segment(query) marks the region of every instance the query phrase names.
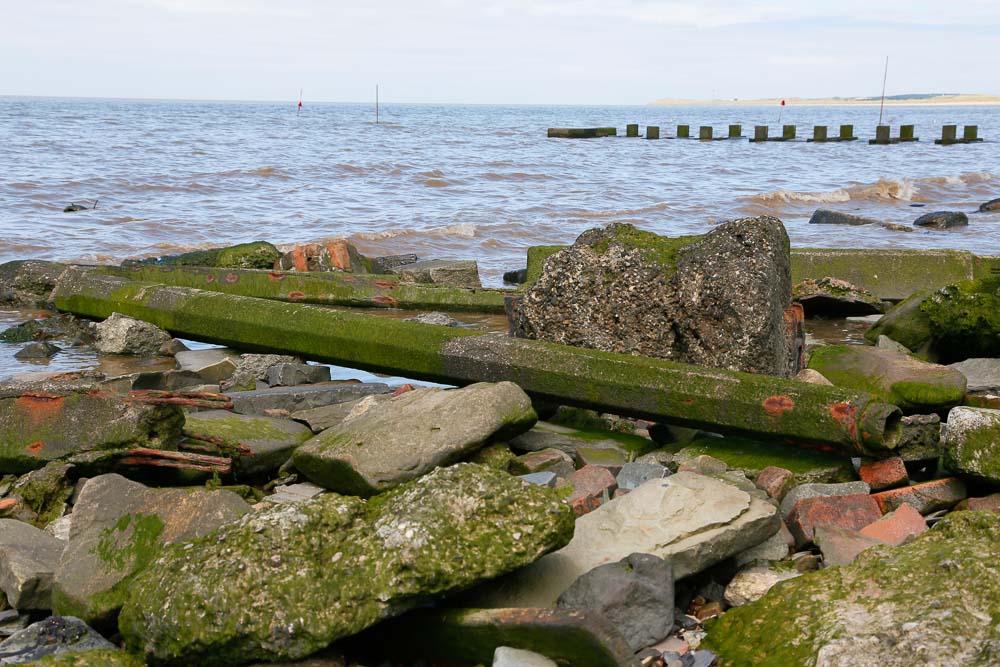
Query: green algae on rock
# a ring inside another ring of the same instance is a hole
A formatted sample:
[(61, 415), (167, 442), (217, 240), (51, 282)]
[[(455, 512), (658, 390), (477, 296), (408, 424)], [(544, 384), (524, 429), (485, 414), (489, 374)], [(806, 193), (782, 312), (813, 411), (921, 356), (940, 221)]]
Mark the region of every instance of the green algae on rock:
[(117, 649), (94, 649), (96, 650), (77, 651), (55, 654), (33, 661), (22, 663), (20, 667), (146, 667), (145, 661), (135, 655)]
[(720, 655), (720, 665), (758, 667), (877, 664), (886, 667), (907, 667), (917, 664), (949, 664), (986, 667), (997, 664), (1000, 653), (1000, 565), (993, 555), (1000, 540), (1000, 513), (984, 512), (954, 512), (914, 541), (898, 548), (875, 547), (863, 553), (849, 566), (827, 568), (777, 585), (759, 601), (731, 610), (708, 627), (708, 635), (702, 646)]
[(688, 443), (680, 443), (664, 446), (664, 450), (674, 453), (676, 464), (691, 460), (703, 455), (708, 455), (723, 461), (730, 469), (742, 471), (749, 479), (755, 479), (762, 469), (771, 466), (787, 469), (793, 473), (797, 484), (808, 483), (832, 483), (852, 481), (856, 477), (850, 459), (823, 451), (806, 449), (736, 437), (717, 438), (713, 437), (700, 437)]
[(368, 500), (328, 493), (298, 504), (276, 506), (252, 514), (201, 539), (172, 546), (134, 582), (118, 624), (128, 646), (155, 664), (179, 665), (194, 664), (236, 665), (257, 660), (290, 660), (306, 656), (339, 639), (440, 596), (521, 567), (570, 541), (574, 525), (572, 511), (550, 490), (475, 464), (458, 464), (435, 472)]
[(235, 414), (226, 410), (209, 410), (186, 414), (184, 431), (189, 440), (204, 441), (206, 445), (218, 447), (224, 455), (233, 457), (236, 473), (240, 475), (254, 475), (276, 470), (290, 458), (295, 449), (313, 435), (308, 427), (289, 419), (252, 415)]
[(256, 241), (232, 246), (196, 251), (180, 254), (124, 262), (122, 266), (163, 265), (250, 269), (270, 269), (281, 258), (281, 253), (271, 244), (265, 241)]
[(974, 477), (995, 485), (1000, 485), (1000, 410), (964, 407), (956, 407), (949, 412), (945, 431), (943, 464), (947, 469), (960, 474)]

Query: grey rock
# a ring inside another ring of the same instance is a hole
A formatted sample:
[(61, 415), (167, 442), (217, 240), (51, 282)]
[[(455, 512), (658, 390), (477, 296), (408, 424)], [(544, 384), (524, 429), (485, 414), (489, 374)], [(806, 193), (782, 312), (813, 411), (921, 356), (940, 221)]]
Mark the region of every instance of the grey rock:
[(856, 226), (881, 223), (878, 219), (827, 209), (817, 209), (812, 215), (808, 224), (830, 224), (849, 225)]
[(203, 379), (196, 373), (190, 371), (172, 370), (154, 371), (141, 372), (115, 378), (117, 380), (125, 379), (130, 382), (132, 390), (148, 390), (146, 389), (173, 391), (197, 386), (204, 383)]
[(909, 415), (902, 418), (902, 433), (895, 452), (906, 462), (925, 461), (937, 460), (942, 453), (941, 440), (942, 425), (938, 414), (928, 415)]
[(332, 379), (329, 366), (290, 363), (280, 363), (272, 366), (268, 369), (267, 383), (271, 386), (295, 386), (305, 384), (312, 384), (328, 382)]
[(152, 324), (117, 313), (113, 314), (95, 327), (96, 340), (94, 345), (99, 353), (142, 356), (154, 356), (158, 355), (162, 346), (171, 340), (171, 336), (166, 332)]
[(405, 321), (417, 322), (423, 324), (428, 324), (451, 327), (457, 327), (462, 326), (460, 322), (446, 313), (438, 312), (431, 312), (420, 314), (406, 319)]
[(878, 348), (891, 350), (905, 354), (910, 354), (910, 350), (901, 344), (884, 335), (879, 335), (877, 341), (876, 345)]
[(107, 474), (90, 479), (83, 488), (75, 506), (69, 543), (62, 555), (53, 583), (53, 611), (58, 614), (73, 615), (95, 625), (111, 625), (135, 576), (153, 561), (163, 544), (200, 537), (225, 524), (235, 520), (251, 509), (244, 500), (232, 492), (219, 490), (153, 489), (115, 474)]
[(757, 561), (775, 561), (787, 558), (794, 539), (786, 527), (782, 525), (781, 529), (771, 537), (757, 545), (738, 554), (734, 558), (737, 565), (742, 566), (752, 564)]
[(391, 273), (392, 269), (417, 262), (419, 258), (414, 254), (400, 254), (402, 255), (380, 256), (372, 259), (372, 269), (374, 273), (381, 274), (386, 274)]
[(301, 410), (291, 413), (290, 418), (308, 426), (315, 434), (339, 424), (351, 414), (362, 410), (362, 403), (365, 403), (368, 410), (374, 404), (382, 403), (391, 399), (392, 395), (385, 392), (385, 394), (374, 394), (351, 401)]
[(233, 412), (243, 414), (263, 414), (265, 410), (287, 410), (291, 413), (317, 407), (354, 401), (369, 395), (387, 393), (391, 390), (385, 383), (332, 383), (326, 384), (305, 385), (296, 387), (279, 387), (248, 391), (232, 391), (225, 394), (233, 401)]
[(782, 518), (786, 519), (798, 501), (808, 498), (827, 496), (844, 496), (858, 494), (870, 494), (870, 488), (868, 484), (862, 481), (854, 481), (834, 484), (816, 483), (801, 484), (792, 489), (783, 499), (780, 506)]
[(0, 587), (10, 605), (19, 610), (47, 610), (51, 608), (51, 592), (52, 578), (65, 544), (48, 533), (29, 524), (11, 519), (0, 519)]
[(648, 462), (630, 462), (625, 464), (616, 476), (616, 481), (619, 489), (630, 491), (650, 480), (664, 478), (671, 474), (668, 468), (660, 464)]
[(223, 389), (229, 391), (254, 390), (258, 381), (267, 382), (269, 369), (273, 366), (280, 363), (303, 363), (300, 358), (289, 355), (265, 354), (241, 354), (236, 362), (236, 370), (233, 375), (222, 383)]
[(502, 646), (496, 648), (492, 664), (492, 667), (558, 667), (556, 662), (542, 655), (532, 651), (509, 647)]
[(971, 358), (961, 362), (950, 364), (950, 367), (959, 371), (967, 378), (967, 391), (971, 393), (988, 393), (993, 394), (1000, 393), (1000, 359), (992, 358)]
[(391, 268), (390, 272), (399, 275), (403, 282), (424, 283), (437, 284), (465, 288), (482, 288), (479, 275), (477, 262), (472, 260), (424, 260)]
[(174, 356), (178, 370), (192, 372), (201, 377), (203, 381), (207, 383), (216, 384), (232, 376), (236, 372), (235, 354), (224, 348), (213, 348), (177, 352)]
[(45, 656), (102, 649), (114, 649), (118, 648), (109, 642), (80, 619), (66, 616), (52, 616), (29, 626), (0, 643), (0, 665), (9, 665), (25, 663), (44, 658)]
[(309, 482), (299, 483), (284, 485), (276, 487), (273, 494), (265, 497), (264, 501), (275, 504), (285, 504), (302, 502), (326, 492), (324, 488)]
[(487, 607), (548, 607), (581, 575), (602, 564), (617, 561), (635, 552), (650, 553), (670, 561), (677, 579), (691, 575), (764, 541), (780, 528), (780, 520), (774, 506), (726, 483), (698, 474), (682, 472), (661, 480), (651, 480), (629, 493), (614, 499), (578, 519), (572, 541), (564, 548), (543, 557), (535, 563), (503, 579), (493, 583), (477, 597), (476, 604)]
[(67, 514), (52, 521), (44, 527), (45, 532), (59, 540), (65, 542), (69, 540), (72, 523), (72, 514)]
[(543, 471), (517, 476), (521, 479), (531, 484), (550, 487), (554, 487), (558, 478), (554, 472), (548, 471)]
[(939, 211), (922, 215), (915, 220), (913, 224), (916, 226), (927, 227), (937, 229), (948, 229), (960, 226), (967, 226), (969, 222), (966, 214), (961, 212)]
[(674, 574), (669, 562), (651, 554), (633, 553), (620, 561), (599, 566), (581, 576), (558, 598), (557, 605), (564, 608), (587, 609), (599, 612), (620, 632), (633, 652), (656, 643), (668, 635), (674, 627)]
[(996, 198), (989, 201), (985, 202), (979, 206), (978, 210), (981, 212), (1000, 212), (1000, 198)]
[(1000, 485), (1000, 410), (969, 407), (955, 407), (948, 413), (946, 430), (943, 438), (944, 452), (942, 461), (947, 469), (960, 474), (973, 477), (993, 485)]
[(233, 449), (241, 446), (249, 451), (249, 455), (234, 456), (234, 467), (238, 475), (253, 475), (277, 470), (290, 458), (295, 449), (313, 435), (308, 427), (289, 419), (252, 415), (235, 414), (226, 410), (210, 410), (186, 414), (185, 431), (208, 440)]
[(174, 356), (179, 352), (190, 350), (181, 340), (174, 338), (161, 345), (158, 353), (163, 356)]
[(62, 350), (56, 345), (46, 341), (37, 341), (28, 343), (21, 348), (18, 352), (14, 354), (15, 358), (20, 360), (31, 359), (49, 359)]
[(293, 457), (294, 465), (312, 481), (334, 491), (356, 495), (371, 495), (467, 457), (489, 442), (514, 436), (531, 428), (537, 419), (529, 398), (517, 385), (509, 382), (478, 383), (459, 389), (418, 388), (393, 398), (319, 434), (297, 449)]
[(729, 221), (700, 237), (666, 238), (619, 223), (583, 233), (573, 245), (546, 258), (541, 277), (523, 293), (512, 314), (512, 326), (519, 336), (614, 352), (638, 354), (705, 366), (788, 376), (791, 372), (784, 314), (791, 295), (789, 241), (781, 221), (767, 216)]
[(690, 655), (691, 657), (689, 661), (684, 663), (685, 667), (711, 667), (715, 662), (717, 658), (716, 654), (709, 650), (697, 650), (685, 655)]
[(66, 265), (54, 262), (35, 260), (16, 260), (0, 264), (0, 303), (8, 303), (15, 306), (36, 307), (43, 307), (51, 301), (51, 293)]
[(884, 309), (881, 300), (869, 291), (842, 279), (827, 276), (819, 279), (806, 278), (792, 287), (792, 299), (802, 304), (806, 317), (824, 316), (831, 317), (861, 316), (882, 313)]

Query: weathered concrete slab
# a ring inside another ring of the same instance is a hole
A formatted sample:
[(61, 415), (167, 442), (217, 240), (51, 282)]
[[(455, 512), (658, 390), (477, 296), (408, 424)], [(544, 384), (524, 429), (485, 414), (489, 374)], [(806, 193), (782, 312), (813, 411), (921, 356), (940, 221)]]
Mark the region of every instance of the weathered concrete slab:
[(235, 414), (225, 410), (212, 410), (187, 414), (184, 429), (188, 437), (206, 441), (219, 447), (223, 453), (234, 457), (236, 475), (252, 475), (276, 470), (290, 458), (295, 449), (313, 435), (308, 427), (289, 419), (252, 415)]

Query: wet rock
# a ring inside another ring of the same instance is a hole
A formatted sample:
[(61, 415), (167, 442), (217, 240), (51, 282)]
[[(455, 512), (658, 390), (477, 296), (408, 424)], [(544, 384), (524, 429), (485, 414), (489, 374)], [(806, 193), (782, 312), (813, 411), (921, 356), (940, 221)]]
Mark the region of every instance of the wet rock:
[(711, 627), (703, 645), (718, 653), (724, 664), (829, 665), (880, 665), (884, 667), (909, 667), (915, 664), (989, 665), (991, 647), (998, 641), (994, 616), (984, 610), (995, 609), (1000, 593), (1000, 580), (995, 576), (993, 563), (982, 555), (991, 552), (1000, 539), (1000, 514), (967, 512), (952, 514), (912, 543), (896, 548), (876, 547), (865, 552), (851, 565), (832, 568), (787, 582), (758, 601), (730, 611)]
[(178, 370), (195, 373), (206, 383), (217, 384), (230, 378), (236, 371), (235, 353), (223, 348), (211, 348), (178, 352), (175, 356)]
[(72, 381), (10, 382), (0, 384), (0, 474), (12, 473), (17, 474), (42, 467), (46, 462), (84, 451), (124, 447), (130, 445), (155, 447), (179, 439), (184, 416), (178, 406), (145, 404), (99, 388), (91, 378)]
[(858, 555), (867, 549), (885, 543), (878, 539), (867, 535), (859, 531), (832, 524), (820, 524), (815, 527), (814, 540), (823, 555), (823, 559), (825, 567), (843, 566), (854, 562)]
[(161, 348), (173, 339), (169, 334), (153, 324), (113, 312), (110, 317), (99, 323), (95, 327), (96, 340), (94, 345), (99, 353), (106, 354), (131, 355), (149, 357), (158, 355)]
[(114, 620), (136, 576), (156, 559), (163, 545), (198, 538), (225, 524), (236, 520), (251, 509), (244, 500), (232, 492), (182, 489), (152, 489), (114, 473), (91, 478), (83, 488), (74, 508), (70, 541), (63, 554), (53, 582), (52, 605), (55, 613), (74, 616), (98, 627), (113, 627)]
[(609, 351), (638, 354), (713, 367), (781, 375), (789, 375), (784, 310), (790, 302), (790, 264), (787, 234), (779, 220), (768, 217), (733, 220), (700, 237), (664, 238), (622, 223), (587, 231), (573, 245), (546, 258), (542, 276), (526, 290), (513, 315), (513, 324), (520, 336)]
[(169, 265), (251, 269), (271, 269), (282, 254), (271, 244), (264, 241), (257, 241), (237, 245), (165, 256), (123, 262), (122, 266), (145, 265)]
[(180, 340), (172, 337), (170, 340), (161, 345), (158, 351), (158, 354), (164, 356), (174, 356), (179, 352), (187, 351), (190, 349)]
[(57, 346), (46, 341), (26, 343), (14, 356), (18, 360), (48, 359), (56, 355), (62, 349)]
[(404, 254), (400, 255), (383, 256), (372, 259), (372, 269), (374, 273), (381, 274), (387, 274), (391, 272), (391, 269), (405, 265), (414, 263), (418, 261), (418, 256), (414, 254)]
[(70, 314), (60, 314), (40, 319), (30, 320), (6, 329), (0, 333), (0, 341), (11, 343), (21, 343), (59, 339), (67, 340), (72, 345), (91, 342), (93, 338), (91, 326), (88, 322), (81, 320)]
[(921, 534), (927, 530), (927, 525), (922, 515), (909, 504), (903, 504), (895, 510), (886, 514), (881, 518), (860, 530), (861, 534), (881, 541), (892, 546), (898, 546)]
[(411, 321), (423, 324), (428, 324), (440, 326), (455, 327), (461, 326), (461, 322), (445, 313), (439, 312), (432, 312), (428, 313), (422, 313), (413, 317), (406, 318), (406, 321)]
[(738, 607), (760, 599), (773, 587), (780, 582), (800, 576), (800, 573), (793, 569), (777, 569), (768, 565), (756, 564), (742, 569), (737, 573), (726, 587), (724, 595), (726, 602), (733, 607)]
[(858, 215), (844, 212), (827, 209), (817, 209), (810, 218), (809, 224), (833, 224), (857, 226), (872, 224), (879, 224), (880, 220), (873, 218)]
[(833, 484), (819, 483), (807, 483), (798, 485), (788, 492), (781, 502), (780, 508), (782, 517), (787, 519), (795, 505), (802, 499), (832, 496), (844, 496), (870, 493), (870, 487), (864, 482), (858, 481)]
[(787, 518), (788, 527), (795, 538), (797, 547), (801, 547), (813, 541), (817, 528), (822, 525), (833, 526), (854, 530), (859, 530), (882, 517), (880, 506), (872, 496), (865, 494), (839, 496), (826, 496), (802, 499), (796, 502)]
[(604, 502), (610, 499), (617, 487), (614, 475), (606, 469), (598, 466), (585, 466), (567, 477), (564, 483), (557, 484), (557, 486), (567, 485), (573, 489), (567, 501), (577, 516), (581, 516), (598, 508)]
[(832, 317), (860, 316), (883, 313), (883, 307), (880, 299), (867, 290), (840, 279), (831, 277), (825, 277), (818, 280), (808, 278), (793, 286), (792, 299), (802, 304), (806, 317), (826, 316)]
[(271, 386), (295, 386), (305, 384), (313, 384), (325, 382), (329, 382), (331, 378), (329, 366), (303, 364), (279, 363), (269, 368), (267, 383)]
[(881, 225), (884, 229), (895, 232), (907, 232), (911, 233), (915, 231), (913, 227), (908, 226), (901, 224), (893, 223), (889, 223), (883, 222)]
[(936, 229), (948, 229), (960, 226), (967, 226), (969, 221), (967, 215), (961, 212), (941, 211), (922, 214), (913, 222), (914, 226), (926, 227)]
[(233, 401), (233, 411), (240, 414), (263, 414), (268, 410), (287, 410), (290, 414), (313, 408), (351, 402), (372, 395), (384, 394), (390, 391), (388, 385), (381, 383), (342, 383), (334, 382), (327, 384), (303, 385), (295, 387), (279, 387), (247, 391), (234, 391), (224, 394)]
[(299, 245), (282, 255), (274, 264), (275, 270), (303, 272), (317, 272), (340, 271), (355, 273), (370, 273), (372, 269), (372, 262), (362, 255), (353, 245), (342, 239), (333, 239), (325, 242)]
[(368, 502), (331, 493), (303, 503), (276, 506), (251, 514), (203, 539), (171, 547), (134, 584), (118, 625), (129, 647), (158, 662), (240, 664), (256, 660), (272, 661), (298, 659), (386, 618), (397, 615), (437, 597), (525, 565), (568, 541), (573, 531), (572, 513), (551, 490), (527, 484), (502, 472), (467, 463), (437, 470)]
[(18, 260), (0, 264), (0, 304), (29, 307), (45, 307), (51, 300), (51, 293), (66, 266), (60, 263), (38, 260)]
[(10, 605), (19, 610), (47, 610), (51, 608), (51, 590), (52, 578), (65, 544), (47, 533), (29, 524), (9, 519), (0, 519), (0, 587)]
[(424, 260), (392, 268), (390, 272), (400, 276), (401, 282), (436, 284), (464, 288), (482, 288), (477, 262), (470, 260)]
[(618, 561), (635, 552), (650, 553), (671, 562), (676, 579), (688, 576), (764, 541), (778, 530), (780, 523), (774, 506), (726, 483), (694, 473), (677, 473), (667, 478), (649, 481), (627, 494), (613, 500), (577, 520), (575, 533), (569, 545), (503, 580), (490, 584), (477, 601), (489, 607), (549, 607), (576, 578), (602, 564)]
[(949, 509), (968, 496), (965, 484), (961, 480), (954, 478), (944, 478), (897, 489), (889, 490), (877, 493), (871, 496), (878, 504), (883, 514), (899, 509), (902, 504), (909, 504), (921, 514), (926, 515), (936, 511)]
[(986, 202), (980, 205), (978, 209), (981, 212), (1000, 212), (1000, 198), (997, 198)]
[(400, 395), (319, 434), (297, 449), (293, 457), (294, 465), (312, 481), (332, 490), (353, 495), (372, 495), (429, 472), (435, 467), (449, 465), (470, 455), (489, 442), (514, 436), (528, 430), (537, 419), (529, 398), (517, 385), (509, 382), (478, 383), (459, 389), (420, 388)]
[(1000, 358), (1000, 276), (991, 276), (979, 280), (965, 281), (945, 287), (931, 294), (920, 306), (920, 312), (928, 321), (931, 328), (931, 348), (942, 363), (950, 363), (978, 357)]
[(967, 392), (972, 393), (982, 393), (995, 394), (1000, 393), (1000, 359), (994, 358), (972, 358), (953, 364), (948, 367), (960, 371), (967, 379)]
[(599, 566), (581, 576), (558, 598), (557, 606), (572, 609), (588, 609), (600, 613), (620, 632), (633, 652), (656, 643), (668, 635), (674, 627), (674, 575), (669, 562), (651, 554), (633, 553), (620, 561)]
[(252, 475), (275, 471), (290, 458), (295, 449), (313, 435), (309, 428), (297, 422), (287, 419), (250, 415), (235, 414), (225, 410), (210, 410), (187, 414), (184, 428), (189, 438), (206, 441), (219, 447), (223, 454), (234, 458), (234, 469), (238, 475)]
[(250, 391), (255, 390), (257, 381), (267, 382), (269, 369), (276, 364), (287, 363), (303, 363), (300, 358), (289, 355), (263, 354), (242, 354), (236, 361), (236, 371), (226, 380), (221, 383), (222, 387), (225, 391)]
[(946, 468), (960, 474), (974, 477), (995, 485), (1000, 485), (1000, 410), (965, 407), (958, 407), (949, 411), (944, 439), (944, 453), (943, 462)]
[(852, 345), (829, 345), (816, 348), (809, 359), (809, 367), (816, 369), (838, 386), (869, 392), (909, 413), (942, 411), (961, 403), (965, 396), (966, 380), (961, 373), (948, 367), (925, 362), (905, 354), (866, 346)]
[(620, 449), (614, 448), (592, 447), (581, 447), (576, 450), (576, 465), (581, 468), (588, 466), (594, 466), (607, 469), (613, 476), (617, 474), (626, 463), (626, 458), (624, 453)]
[(52, 616), (29, 626), (0, 643), (0, 664), (19, 664), (41, 659), (49, 656), (67, 653), (80, 653), (103, 649), (116, 650), (115, 646), (109, 642), (79, 619), (71, 617)]
[(859, 476), (861, 480), (868, 484), (872, 491), (879, 491), (900, 486), (905, 486), (910, 482), (903, 458), (897, 457), (891, 457), (883, 460), (864, 463), (859, 467)]

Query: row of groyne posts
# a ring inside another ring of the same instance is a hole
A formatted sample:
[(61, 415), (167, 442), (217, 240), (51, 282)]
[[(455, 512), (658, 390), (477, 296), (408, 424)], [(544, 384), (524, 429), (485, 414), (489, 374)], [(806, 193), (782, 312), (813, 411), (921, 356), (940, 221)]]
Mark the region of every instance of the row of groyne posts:
[[(729, 124), (727, 136), (715, 136), (714, 126), (699, 126), (697, 136), (692, 135), (690, 125), (677, 125), (676, 135), (662, 137), (669, 139), (698, 139), (704, 141), (744, 139), (742, 124)], [(984, 140), (978, 136), (978, 125), (963, 125), (963, 133), (959, 137), (957, 124), (942, 125), (941, 138), (933, 140), (935, 144), (945, 145), (977, 143)], [(892, 136), (891, 126), (881, 124), (876, 127), (875, 137), (867, 142), (873, 145), (885, 145), (920, 141), (915, 135), (915, 125), (900, 125), (898, 136)], [(597, 138), (618, 136), (617, 127), (597, 127), (593, 128), (549, 128), (547, 136), (551, 138)], [(856, 141), (853, 124), (839, 125), (839, 134), (831, 137), (828, 126), (819, 125), (813, 126), (813, 136), (805, 140), (818, 143)], [(753, 136), (749, 138), (749, 142), (783, 142), (798, 141), (797, 125), (783, 125), (781, 136), (771, 136), (769, 125), (754, 126)], [(646, 126), (645, 139), (661, 139), (660, 126)], [(627, 124), (625, 137), (640, 138), (639, 124)]]

